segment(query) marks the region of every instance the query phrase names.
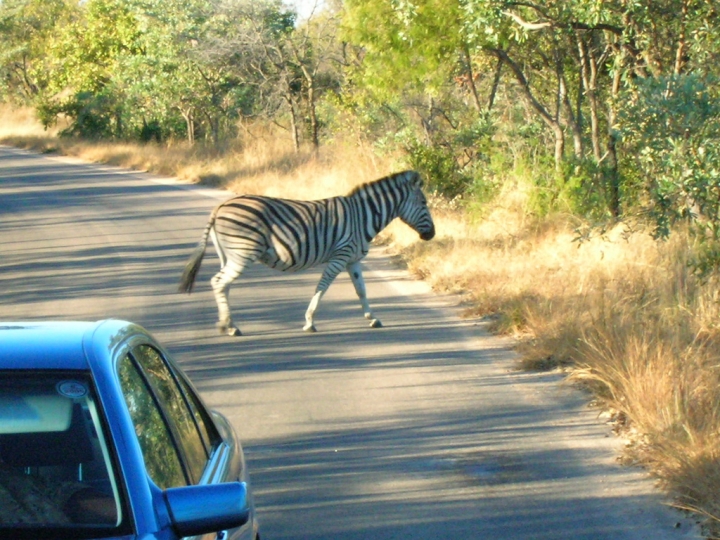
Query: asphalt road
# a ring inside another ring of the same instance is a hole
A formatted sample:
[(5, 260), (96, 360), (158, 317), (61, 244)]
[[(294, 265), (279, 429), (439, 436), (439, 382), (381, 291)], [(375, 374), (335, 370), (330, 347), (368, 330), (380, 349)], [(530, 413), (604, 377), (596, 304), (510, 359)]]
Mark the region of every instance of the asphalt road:
[(327, 293), (317, 315), (318, 334), (302, 333), (303, 315), (319, 273), (280, 274), (256, 265), (234, 285), (230, 298), (243, 338), (222, 337), (215, 332), (216, 311), (208, 281), (219, 264), (211, 245), (193, 295), (176, 294), (176, 285), (186, 259), (200, 237), (211, 208), (229, 193), (180, 185), (148, 175), (0, 147), (0, 319), (95, 319), (113, 317), (137, 321), (160, 338), (188, 372), (208, 403), (230, 417), (242, 438), (251, 469), (263, 539), (347, 540), (498, 539), (671, 539), (699, 537), (690, 520), (669, 507), (642, 470), (618, 466), (615, 457), (620, 444), (578, 391), (561, 384), (558, 375), (519, 373), (507, 341), (487, 334), (479, 322), (460, 319), (452, 298), (438, 297), (397, 269), (382, 253), (372, 251), (365, 269), (370, 301), (385, 328), (368, 329), (347, 276), (341, 276)]

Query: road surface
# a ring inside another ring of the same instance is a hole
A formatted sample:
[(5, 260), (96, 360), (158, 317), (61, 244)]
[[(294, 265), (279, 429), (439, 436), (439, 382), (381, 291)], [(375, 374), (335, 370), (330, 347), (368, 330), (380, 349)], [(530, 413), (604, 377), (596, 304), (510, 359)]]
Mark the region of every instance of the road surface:
[(460, 319), (452, 298), (439, 297), (398, 269), (380, 251), (372, 251), (365, 269), (370, 301), (385, 328), (367, 328), (349, 280), (344, 274), (330, 288), (317, 315), (318, 334), (302, 333), (303, 317), (319, 273), (281, 274), (257, 265), (233, 285), (230, 301), (244, 337), (226, 338), (215, 333), (216, 309), (208, 281), (219, 263), (211, 245), (192, 296), (177, 294), (176, 285), (187, 257), (200, 238), (211, 208), (229, 193), (183, 185), (149, 175), (0, 147), (0, 319), (95, 319), (113, 317), (137, 321), (160, 338), (188, 372), (207, 402), (231, 418), (243, 441), (251, 469), (263, 539), (354, 540), (492, 539), (655, 540), (699, 537), (692, 521), (669, 507), (643, 471), (617, 465), (619, 442), (578, 391), (560, 383), (559, 375), (519, 372), (508, 340), (489, 335), (480, 322)]

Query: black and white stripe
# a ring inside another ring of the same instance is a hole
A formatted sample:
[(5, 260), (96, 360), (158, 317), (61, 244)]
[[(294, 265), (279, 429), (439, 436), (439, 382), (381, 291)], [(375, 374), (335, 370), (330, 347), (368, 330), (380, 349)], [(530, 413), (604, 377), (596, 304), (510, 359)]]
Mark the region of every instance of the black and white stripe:
[(422, 240), (430, 240), (436, 233), (423, 191), (421, 178), (416, 171), (403, 171), (360, 186), (347, 195), (314, 201), (291, 200), (249, 195), (232, 198), (214, 209), (198, 246), (186, 265), (179, 288), (183, 293), (191, 291), (205, 251), (208, 235), (212, 237), (221, 262), (221, 269), (211, 280), (219, 311), (218, 330), (229, 335), (239, 335), (241, 331), (233, 324), (227, 298), (229, 286), (249, 264), (258, 261), (281, 271), (296, 271), (322, 264), (326, 266), (306, 313), (305, 331), (315, 331), (314, 314), (322, 296), (342, 269), (349, 272), (366, 317), (374, 328), (381, 326), (380, 321), (374, 317), (367, 302), (360, 262), (367, 254), (371, 240), (393, 220), (398, 217), (419, 233)]

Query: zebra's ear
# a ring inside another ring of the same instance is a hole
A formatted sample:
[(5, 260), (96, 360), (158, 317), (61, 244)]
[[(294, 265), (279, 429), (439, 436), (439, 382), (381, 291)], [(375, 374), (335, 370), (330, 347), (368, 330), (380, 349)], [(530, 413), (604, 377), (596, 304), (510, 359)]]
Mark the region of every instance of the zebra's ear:
[(418, 172), (416, 171), (408, 171), (409, 173), (409, 177), (410, 183), (416, 187), (421, 188), (425, 185), (422, 178)]

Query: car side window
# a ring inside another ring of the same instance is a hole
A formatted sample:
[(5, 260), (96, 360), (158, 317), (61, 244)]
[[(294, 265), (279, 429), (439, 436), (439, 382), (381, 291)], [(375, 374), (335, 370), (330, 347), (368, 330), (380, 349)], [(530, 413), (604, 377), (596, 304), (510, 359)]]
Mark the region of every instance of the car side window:
[(193, 390), (184, 378), (179, 377), (181, 387), (185, 395), (188, 399), (188, 404), (196, 421), (200, 434), (207, 448), (211, 451), (217, 447), (223, 441), (217, 430), (207, 411)]
[(189, 407), (189, 403), (179, 385), (178, 381), (161, 355), (155, 348), (146, 345), (142, 345), (133, 349), (131, 353), (143, 371), (155, 394), (181, 449), (188, 472), (193, 483), (198, 482), (207, 464), (208, 455), (193, 413)]
[(130, 356), (126, 355), (120, 361), (118, 365), (118, 375), (128, 409), (134, 425), (143, 456), (147, 472), (153, 481), (162, 489), (186, 485), (187, 481), (172, 436), (153, 395), (146, 381)]

